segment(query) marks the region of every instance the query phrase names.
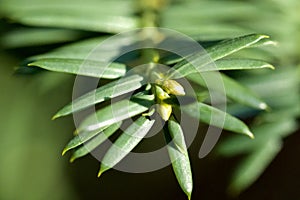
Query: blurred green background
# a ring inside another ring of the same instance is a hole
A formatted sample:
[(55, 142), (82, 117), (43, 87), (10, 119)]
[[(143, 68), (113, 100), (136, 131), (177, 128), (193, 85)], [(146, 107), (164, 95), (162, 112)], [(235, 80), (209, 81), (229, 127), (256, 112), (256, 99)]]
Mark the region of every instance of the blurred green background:
[[(12, 23), (4, 13), (0, 25), (1, 43), (0, 56), (1, 60), (0, 77), (0, 107), (0, 129), (1, 137), (0, 150), (1, 154), (0, 177), (0, 200), (35, 200), (52, 199), (56, 200), (117, 199), (185, 199), (184, 195), (177, 184), (170, 166), (155, 172), (143, 174), (129, 174), (112, 170), (99, 179), (96, 177), (99, 165), (93, 157), (89, 156), (70, 164), (67, 157), (61, 157), (61, 151), (70, 138), (74, 127), (71, 116), (51, 122), (52, 115), (60, 108), (71, 100), (74, 76), (42, 71), (38, 73), (20, 74), (15, 73), (15, 69), (28, 56), (45, 52), (68, 42), (97, 35), (93, 32), (59, 29), (51, 30), (37, 29), (17, 23)], [(283, 1), (279, 0), (260, 0), (237, 1), (216, 0), (212, 1), (191, 1), (185, 5), (171, 7), (163, 11), (164, 21), (163, 26), (179, 30), (187, 34), (198, 33), (205, 39), (214, 39), (234, 36), (251, 32), (266, 33), (279, 42), (279, 47), (254, 52), (250, 50), (243, 53), (251, 57), (261, 57), (275, 65), (278, 69), (273, 72), (258, 72), (260, 78), (255, 79), (257, 73), (235, 74), (230, 74), (258, 92), (272, 107), (275, 114), (269, 116), (271, 122), (285, 132), (276, 136), (280, 141), (278, 154), (273, 154), (275, 158), (259, 178), (247, 189), (238, 196), (234, 198), (227, 195), (227, 189), (232, 173), (244, 155), (238, 155), (227, 157), (220, 156), (217, 150), (213, 152), (207, 157), (200, 160), (197, 155), (204, 135), (200, 131), (195, 141), (190, 148), (194, 178), (194, 188), (193, 199), (268, 199), (276, 200), (291, 199), (300, 199), (300, 162), (298, 158), (300, 151), (300, 137), (297, 118), (297, 111), (299, 107), (300, 27), (300, 2), (296, 0)], [(1, 6), (3, 10), (12, 5), (18, 7), (35, 1), (17, 0), (13, 1), (2, 1)], [(231, 134), (224, 133), (222, 138), (225, 142)], [(37, 35), (25, 35), (32, 29)], [(240, 111), (239, 107), (232, 107), (232, 112)], [(288, 126), (280, 126), (280, 122), (287, 122)], [(178, 12), (179, 7), (186, 12)], [(281, 111), (292, 110), (287, 114)], [(254, 129), (261, 126), (253, 124)], [(99, 1), (105, 7), (105, 1)]]

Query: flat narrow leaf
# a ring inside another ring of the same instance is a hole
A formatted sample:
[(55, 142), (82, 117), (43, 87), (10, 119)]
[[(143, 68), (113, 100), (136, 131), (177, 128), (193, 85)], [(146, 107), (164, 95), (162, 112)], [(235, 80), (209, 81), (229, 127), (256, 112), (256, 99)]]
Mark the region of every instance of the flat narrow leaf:
[[(48, 52), (30, 57), (28, 59), (29, 61), (42, 59), (47, 58), (55, 58), (74, 59), (84, 59), (88, 58), (88, 57), (93, 50), (93, 52), (97, 51), (96, 47), (100, 44), (106, 39), (107, 39), (107, 36), (103, 36), (99, 37), (91, 38), (65, 45)], [(99, 52), (102, 56), (103, 57), (103, 51)]]
[(200, 114), (195, 112), (194, 107), (196, 107), (192, 104), (186, 105), (187, 106), (182, 106), (181, 109), (188, 114), (193, 117), (199, 117), (199, 120), (209, 125), (211, 125), (227, 130), (237, 133), (245, 134), (251, 138), (255, 138), (251, 132), (246, 124), (237, 118), (227, 113), (216, 108), (203, 103), (197, 102)]
[(199, 69), (199, 72), (211, 71), (222, 70), (243, 70), (256, 69), (267, 68), (274, 69), (274, 67), (270, 64), (266, 62), (258, 60), (252, 59), (242, 59), (238, 58), (238, 59), (233, 58), (231, 59), (222, 59), (218, 60), (215, 62), (215, 66), (209, 65), (203, 67)]
[[(165, 134), (167, 142), (167, 147), (170, 159), (171, 159), (173, 170), (177, 179), (178, 182), (182, 189), (188, 197), (190, 200), (193, 186), (192, 174), (188, 153), (187, 148), (185, 142), (184, 135), (180, 126), (173, 116), (172, 116), (168, 122), (168, 129), (171, 137), (169, 140), (167, 134)], [(171, 140), (173, 141), (168, 141)]]
[(132, 15), (133, 10), (130, 1), (100, 1), (102, 0), (85, 2), (78, 0), (74, 0), (70, 6), (70, 2), (62, 1), (51, 1), (51, 3), (42, 0), (40, 1), (28, 1), (28, 0), (23, 3), (19, 1), (5, 1), (5, 3), (1, 3), (1, 8), (5, 13), (6, 16), (12, 20), (22, 23), (26, 25), (44, 27), (55, 27), (71, 29), (75, 29), (89, 31), (93, 31), (111, 33), (117, 33), (134, 28), (137, 28), (138, 22), (137, 17)]
[(114, 62), (119, 62), (119, 60), (122, 64), (124, 60), (124, 62), (131, 61), (139, 56), (137, 52), (131, 52), (126, 54), (119, 57), (116, 55), (119, 55), (122, 47), (130, 45), (134, 45), (135, 39), (133, 38), (129, 38), (119, 37), (112, 40), (114, 41), (106, 40), (110, 37), (107, 35), (103, 35), (105, 36), (91, 38), (79, 41), (69, 44), (60, 47), (48, 52), (41, 54), (32, 56), (26, 59), (28, 63), (37, 60), (47, 58), (57, 58), (82, 59), (86, 60), (87, 59), (97, 61), (105, 61), (114, 60)]
[[(183, 60), (184, 58), (185, 57), (181, 57), (177, 54), (169, 53), (171, 54), (162, 55), (159, 61), (164, 64), (168, 65), (172, 65), (177, 63)], [(200, 36), (200, 38), (197, 36), (191, 36), (192, 39), (198, 42), (201, 47), (205, 49), (207, 49), (207, 48), (215, 45), (221, 42), (223, 40), (218, 40), (202, 41)], [(181, 53), (184, 55), (189, 53), (190, 51), (191, 53), (191, 45), (188, 45), (181, 47), (180, 51), (184, 53)]]
[[(166, 19), (163, 21), (165, 26), (169, 26), (173, 24), (175, 26), (177, 21), (181, 22), (181, 21), (190, 23), (195, 24), (203, 21), (217, 22), (222, 20), (223, 24), (225, 21), (239, 19), (247, 19), (251, 16), (255, 16), (257, 14), (257, 10), (255, 6), (249, 2), (238, 2), (224, 1), (226, 2), (220, 1), (211, 1), (201, 1), (201, 3), (198, 1), (186, 1), (176, 4), (174, 4), (164, 11), (162, 14)], [(199, 5), (201, 5), (201, 12), (199, 12)], [(215, 28), (216, 29), (220, 28), (217, 25)]]
[(115, 97), (125, 94), (129, 92), (134, 91), (142, 86), (143, 77), (138, 75), (130, 75), (132, 76), (125, 77), (107, 84), (88, 93), (80, 97), (64, 107), (59, 111), (56, 114), (53, 118), (55, 119), (56, 118), (70, 114), (96, 104)]
[(44, 58), (46, 59), (41, 59), (28, 64), (28, 66), (35, 66), (48, 70), (57, 72), (61, 72), (74, 74), (87, 76), (99, 78), (113, 79), (118, 78), (125, 75), (126, 71), (126, 67), (124, 64), (118, 63), (109, 63), (98, 61), (91, 60), (75, 59), (53, 58)]
[(46, 27), (67, 28), (83, 30), (104, 32), (111, 33), (117, 33), (137, 27), (137, 19), (133, 17), (125, 16), (105, 16), (100, 18), (103, 20), (96, 19), (95, 17), (87, 18), (81, 18), (75, 17), (70, 14), (65, 14), (59, 13), (52, 11), (47, 13), (39, 13), (35, 12), (29, 16), (27, 13), (21, 13), (12, 17), (13, 20), (17, 20), (24, 24), (29, 25), (39, 26)]
[(70, 162), (72, 162), (76, 159), (84, 156), (91, 152), (93, 150), (100, 145), (106, 140), (114, 133), (119, 129), (122, 123), (123, 122), (118, 122), (114, 124), (105, 129), (100, 133), (93, 138), (82, 146), (75, 150), (70, 159)]
[(269, 37), (265, 35), (250, 34), (252, 35), (248, 35), (228, 40), (225, 40), (217, 44), (206, 49), (207, 53), (203, 51), (194, 54), (189, 56), (176, 64), (169, 72), (168, 78), (180, 78), (192, 73), (196, 72), (204, 66), (212, 62), (222, 58), (240, 50), (251, 46), (263, 39)]
[[(266, 98), (270, 98), (269, 101), (276, 101), (281, 96), (285, 96), (289, 97), (294, 94), (298, 94), (297, 92), (293, 93), (289, 91), (291, 91), (295, 90), (296, 92), (298, 86), (299, 86), (300, 78), (299, 80), (300, 72), (300, 68), (288, 67), (284, 67), (284, 68), (276, 70), (272, 73), (262, 73), (262, 75), (258, 76), (257, 75), (245, 76), (239, 79), (239, 83), (240, 82), (246, 85), (254, 91), (255, 91), (263, 97)], [(283, 92), (288, 92), (286, 93), (282, 94), (284, 93)], [(280, 90), (281, 92), (277, 92)]]
[(252, 34), (250, 35), (242, 36), (240, 37), (227, 40), (223, 41), (218, 44), (207, 49), (207, 51), (212, 59), (214, 61), (229, 55), (240, 50), (254, 45), (260, 41), (264, 39), (269, 38), (269, 36), (265, 35), (256, 34)]
[[(198, 21), (196, 22), (197, 26), (194, 25), (195, 23), (191, 26), (186, 24), (186, 22), (182, 22), (179, 26), (178, 22), (177, 25), (173, 26), (166, 27), (166, 28), (170, 28), (192, 37), (196, 35), (203, 40), (218, 40), (226, 38), (230, 38), (242, 35), (248, 34), (252, 31), (248, 29), (229, 22), (225, 23), (221, 22), (212, 22), (214, 23), (202, 22)], [(178, 17), (175, 18), (178, 19)], [(218, 27), (218, 29), (215, 28)]]
[(179, 149), (183, 154), (186, 150), (186, 146), (184, 138), (183, 132), (180, 125), (177, 121), (173, 116), (171, 116), (168, 121), (168, 127), (169, 133), (172, 138), (174, 143)]
[(77, 39), (80, 38), (80, 33), (77, 32), (72, 30), (59, 29), (35, 28), (27, 28), (19, 29), (19, 28), (15, 31), (8, 32), (8, 33), (1, 37), (1, 44), (6, 48), (16, 48), (32, 46), (44, 45), (61, 43), (65, 42), (69, 42)]
[[(240, 84), (231, 78), (223, 74), (221, 74), (222, 79), (224, 86), (226, 96), (235, 101), (244, 105), (245, 105), (258, 109), (267, 109), (268, 107), (266, 103), (262, 100), (251, 90)], [(215, 76), (214, 72), (205, 72), (202, 77), (198, 74), (194, 73), (195, 74), (190, 74), (187, 78), (195, 83), (196, 83), (204, 87), (214, 90), (218, 92), (224, 93), (223, 88), (224, 87), (218, 87), (218, 85), (211, 84), (210, 86), (206, 85), (205, 81), (203, 78), (210, 80)]]
[(87, 131), (83, 132), (78, 135), (77, 135), (70, 141), (69, 142), (65, 147), (62, 153), (63, 156), (67, 151), (68, 151), (75, 148), (92, 138), (98, 134), (106, 128), (107, 127), (103, 127), (96, 130), (91, 131)]
[(126, 119), (137, 115), (148, 110), (153, 103), (154, 97), (153, 95), (135, 95), (133, 98), (129, 99), (125, 99), (112, 104), (105, 107), (92, 114), (85, 119), (80, 125), (78, 129), (79, 132), (84, 131), (92, 131), (112, 124)]
[(252, 45), (251, 44), (251, 48), (261, 47), (270, 46), (277, 46), (278, 44), (278, 42), (276, 41), (274, 41), (269, 38), (265, 38), (263, 39)]
[[(168, 65), (172, 65), (177, 63), (185, 59), (186, 58), (173, 54), (168, 54), (166, 55), (160, 59), (160, 63), (161, 62)], [(190, 36), (199, 43), (204, 49), (208, 49), (224, 41), (224, 39), (222, 40), (216, 40), (206, 41), (202, 41), (202, 36), (194, 36)], [(269, 38), (263, 38), (256, 43), (251, 45), (251, 46), (245, 48), (250, 48), (261, 47), (271, 45), (275, 46), (278, 43), (275, 41), (273, 41)], [(183, 47), (184, 48), (180, 50), (183, 52), (190, 52), (190, 46), (186, 46), (188, 47)], [(184, 49), (186, 48), (186, 50)]]
[(115, 142), (110, 148), (103, 158), (100, 170), (98, 176), (98, 177), (104, 172), (111, 168), (121, 161), (130, 151), (134, 149), (145, 136), (154, 124), (155, 120), (149, 120), (145, 117), (141, 116), (141, 117), (128, 127), (124, 132)]

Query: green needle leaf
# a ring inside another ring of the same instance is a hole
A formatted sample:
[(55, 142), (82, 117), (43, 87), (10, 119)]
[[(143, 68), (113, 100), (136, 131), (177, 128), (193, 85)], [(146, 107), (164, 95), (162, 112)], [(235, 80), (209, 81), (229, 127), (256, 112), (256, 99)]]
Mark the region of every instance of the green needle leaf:
[(207, 51), (212, 59), (214, 61), (222, 58), (236, 52), (240, 50), (254, 45), (259, 42), (259, 41), (270, 37), (266, 35), (255, 34), (251, 34), (249, 35), (243, 36), (236, 38), (231, 39), (223, 41), (218, 44), (208, 48)]
[[(168, 128), (169, 132), (168, 133), (165, 132), (165, 137), (168, 144), (167, 145), (168, 152), (172, 163), (173, 170), (177, 179), (178, 182), (182, 189), (188, 197), (190, 200), (193, 186), (192, 174), (188, 153), (187, 148), (185, 142), (184, 135), (180, 126), (173, 116), (171, 117), (168, 122)], [(170, 139), (168, 134), (169, 133), (171, 137)]]
[(154, 124), (155, 120), (149, 120), (145, 117), (141, 116), (141, 117), (128, 127), (120, 137), (116, 140), (114, 144), (108, 151), (103, 158), (98, 177), (104, 172), (111, 168), (121, 161), (130, 151), (134, 149), (145, 136)]
[(118, 122), (110, 126), (97, 135), (85, 144), (76, 150), (72, 155), (70, 159), (70, 162), (72, 162), (76, 159), (84, 156), (91, 152), (93, 150), (100, 145), (106, 140), (114, 133), (119, 129), (122, 123), (123, 122)]
[(59, 29), (37, 28), (19, 28), (19, 29), (15, 31), (11, 31), (6, 34), (2, 36), (1, 41), (2, 45), (6, 48), (16, 48), (34, 46), (46, 45), (50, 44), (54, 44), (66, 42), (69, 42), (80, 38), (80, 34), (77, 32), (73, 30)]
[(250, 34), (252, 35), (248, 35), (228, 40), (225, 40), (217, 44), (206, 49), (207, 53), (205, 52), (199, 52), (195, 54), (188, 56), (186, 60), (184, 59), (176, 64), (169, 73), (168, 77), (174, 79), (183, 77), (196, 72), (204, 66), (212, 62), (227, 56), (240, 50), (251, 46), (263, 39), (269, 37), (265, 35)]
[(198, 102), (197, 104), (198, 104), (200, 114), (198, 115), (194, 109), (195, 105), (191, 104), (184, 106), (182, 106), (181, 109), (188, 114), (193, 117), (199, 117), (199, 120), (209, 125), (211, 125), (227, 130), (237, 133), (245, 134), (251, 138), (254, 138), (254, 136), (252, 132), (251, 132), (246, 124), (237, 118), (231, 115), (216, 108), (203, 103)]
[(137, 115), (148, 110), (153, 103), (154, 97), (153, 95), (143, 95), (139, 94), (134, 96), (130, 99), (125, 99), (107, 106), (101, 109), (89, 116), (83, 121), (78, 129), (79, 132), (98, 130), (100, 128), (111, 125), (112, 124), (123, 120)]
[(198, 70), (201, 72), (209, 71), (224, 70), (239, 70), (258, 69), (265, 68), (276, 69), (272, 65), (263, 61), (251, 59), (237, 59), (234, 58), (230, 59), (224, 59), (218, 60), (215, 62), (215, 66), (211, 66), (209, 65), (205, 66)]
[(67, 105), (59, 111), (57, 112), (53, 119), (70, 114), (88, 107), (95, 104), (100, 103), (108, 99), (109, 99), (125, 94), (129, 92), (134, 91), (142, 86), (143, 77), (138, 75), (130, 75), (132, 76), (125, 77), (107, 84), (88, 93), (80, 97), (69, 104)]
[(72, 5), (68, 2), (63, 0), (61, 1), (53, 1), (50, 3), (46, 1), (27, 1), (23, 2), (15, 1), (8, 1), (4, 0), (5, 4), (1, 2), (1, 10), (3, 9), (8, 17), (12, 20), (22, 23), (26, 25), (44, 27), (53, 27), (91, 31), (111, 33), (116, 33), (138, 27), (138, 19), (132, 15), (133, 11), (131, 1), (100, 1), (102, 0), (85, 2), (77, 0), (73, 1)]
[(75, 59), (53, 58), (45, 58), (33, 62), (28, 64), (28, 66), (35, 66), (48, 70), (57, 72), (61, 72), (87, 76), (99, 78), (113, 79), (121, 77), (125, 75), (126, 71), (126, 67), (124, 64), (118, 63), (108, 63), (99, 61), (79, 59)]
[(80, 135), (76, 135), (66, 146), (63, 151), (62, 154), (63, 155), (68, 151), (82, 144), (95, 136), (105, 129), (107, 127), (103, 127), (103, 128), (91, 131), (88, 131), (80, 133)]
[[(222, 79), (224, 86), (224, 88), (226, 96), (235, 101), (244, 105), (246, 105), (257, 109), (261, 109), (264, 110), (268, 108), (267, 104), (262, 100), (251, 90), (240, 84), (234, 80), (227, 76), (223, 74), (221, 74)], [(207, 86), (204, 79), (198, 74), (190, 74), (187, 78), (195, 83), (196, 83), (204, 87), (208, 87), (210, 89), (214, 90), (223, 94), (224, 93), (223, 88), (223, 87), (218, 87), (218, 85), (210, 84), (212, 85)], [(204, 72), (206, 73), (202, 76), (206, 79), (208, 79), (212, 80), (213, 78), (216, 74), (213, 72)]]
[(182, 130), (180, 125), (173, 116), (171, 116), (168, 121), (168, 127), (169, 133), (171, 136), (175, 145), (177, 146), (182, 153), (185, 153), (186, 149), (185, 139), (184, 141), (184, 139)]
[[(100, 37), (96, 37), (88, 39), (82, 40), (69, 44), (60, 47), (53, 50), (52, 51), (37, 55), (32, 56), (27, 59), (30, 60), (36, 60), (48, 58), (54, 58), (75, 59), (87, 59), (92, 51), (94, 52), (97, 51), (96, 47), (100, 44), (106, 39), (107, 39), (107, 36), (102, 36)], [(103, 52), (104, 51), (100, 52), (103, 58)]]

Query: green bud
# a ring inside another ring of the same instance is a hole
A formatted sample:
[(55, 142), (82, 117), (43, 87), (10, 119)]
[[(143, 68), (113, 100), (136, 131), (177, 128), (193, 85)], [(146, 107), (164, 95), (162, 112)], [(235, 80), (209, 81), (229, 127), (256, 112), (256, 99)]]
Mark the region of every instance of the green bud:
[(164, 82), (163, 80), (162, 86), (165, 91), (169, 94), (177, 95), (180, 96), (184, 96), (185, 94), (184, 88), (176, 81), (174, 80), (165, 80)]
[(172, 112), (172, 107), (171, 105), (164, 102), (162, 101), (170, 97), (161, 87), (157, 86), (155, 86), (155, 92), (157, 100), (157, 108), (156, 108), (158, 113), (164, 121), (167, 121), (169, 118)]
[(172, 106), (168, 104), (164, 103), (160, 103), (162, 104), (158, 104), (157, 107), (157, 111), (164, 121), (167, 121), (169, 118), (172, 112)]
[(157, 86), (155, 86), (155, 90), (156, 96), (158, 99), (158, 100), (162, 100), (166, 99), (170, 97), (168, 94), (168, 93), (165, 92), (161, 87)]

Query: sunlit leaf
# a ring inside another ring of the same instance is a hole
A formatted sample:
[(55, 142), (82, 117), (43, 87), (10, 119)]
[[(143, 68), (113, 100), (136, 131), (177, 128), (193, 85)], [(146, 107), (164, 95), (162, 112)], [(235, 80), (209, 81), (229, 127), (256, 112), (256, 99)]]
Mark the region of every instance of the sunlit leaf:
[(203, 103), (197, 102), (200, 114), (198, 112), (194, 110), (195, 106), (192, 104), (186, 105), (181, 107), (182, 110), (188, 114), (193, 117), (199, 117), (199, 120), (209, 125), (211, 125), (227, 130), (238, 133), (244, 134), (252, 138), (254, 137), (252, 133), (246, 124), (237, 118), (227, 113), (216, 108)]
[(134, 91), (142, 86), (143, 77), (138, 75), (130, 75), (132, 76), (125, 77), (107, 84), (88, 93), (80, 97), (69, 104), (56, 113), (57, 114), (53, 117), (54, 119), (59, 117), (64, 116), (83, 109), (95, 104), (100, 103), (108, 99), (110, 99), (132, 91)]
[[(207, 85), (205, 81), (205, 79), (210, 80), (212, 80), (216, 74), (212, 72), (208, 72), (202, 75), (201, 77), (199, 74), (190, 74), (187, 78), (192, 81), (204, 87), (208, 87), (210, 91), (211, 90), (214, 90), (221, 93), (222, 95), (225, 91), (226, 96), (235, 101), (244, 105), (245, 105), (258, 109), (267, 109), (268, 107), (266, 103), (262, 100), (251, 90), (240, 84), (231, 78), (223, 74), (221, 74), (221, 81), (224, 83), (218, 83), (217, 85), (213, 84)], [(224, 87), (219, 87), (220, 85), (224, 85)]]
[[(99, 45), (106, 39), (107, 39), (107, 36), (101, 36), (103, 37), (98, 37), (87, 39), (69, 44), (63, 46), (42, 54), (32, 56), (27, 59), (30, 60), (37, 60), (47, 58), (61, 58), (68, 59), (66, 58), (75, 59), (87, 59), (91, 52), (95, 52), (95, 48)], [(100, 52), (98, 53), (102, 53), (104, 52)]]
[(209, 65), (205, 66), (200, 69), (199, 68), (199, 72), (211, 71), (222, 70), (243, 70), (256, 69), (267, 68), (274, 69), (274, 67), (270, 64), (263, 61), (251, 59), (219, 59), (221, 60), (217, 60), (214, 64), (216, 65)]
[(15, 31), (8, 32), (6, 35), (2, 36), (1, 40), (1, 44), (6, 48), (16, 48), (41, 45), (54, 44), (72, 41), (80, 38), (80, 33), (70, 30), (59, 29), (37, 28), (26, 28), (22, 29), (18, 29)]
[(65, 147), (62, 153), (63, 156), (67, 151), (68, 151), (72, 149), (77, 147), (87, 141), (95, 136), (105, 129), (107, 127), (103, 127), (98, 129), (97, 130), (81, 132), (80, 135), (76, 135)]
[[(1, 4), (3, 10), (10, 19), (27, 25), (45, 27), (54, 27), (74, 29), (112, 33), (117, 33), (134, 28), (137, 28), (138, 23), (137, 18), (132, 15), (131, 2), (129, 1), (97, 1), (84, 2), (75, 0), (72, 4), (62, 1), (54, 1), (50, 4), (46, 1), (36, 1), (30, 2), (26, 1), (23, 3), (19, 1), (18, 2), (12, 1), (7, 1)], [(106, 6), (102, 6), (104, 2)]]
[(174, 117), (171, 117), (169, 121), (168, 122), (168, 130), (169, 130), (165, 135), (167, 143), (167, 147), (170, 159), (172, 163), (173, 170), (175, 174), (179, 184), (190, 200), (193, 186), (192, 174), (187, 148), (185, 142), (184, 135), (181, 128), (180, 124), (176, 121)]
[(106, 140), (114, 133), (118, 130), (122, 123), (123, 122), (118, 122), (116, 123), (111, 125), (107, 128), (105, 129), (89, 141), (85, 143), (84, 144), (84, 145), (75, 150), (70, 159), (70, 162), (73, 162), (74, 160), (84, 156), (91, 152), (93, 150), (100, 145)]
[(248, 35), (233, 39), (225, 40), (217, 44), (206, 49), (207, 53), (203, 51), (194, 54), (189, 56), (185, 59), (177, 63), (172, 69), (169, 73), (169, 78), (180, 78), (190, 74), (196, 72), (204, 66), (212, 62), (222, 58), (240, 50), (244, 48), (250, 47), (252, 45), (265, 38), (269, 37), (265, 35), (261, 35), (251, 34), (253, 35)]
[[(245, 1), (234, 2), (228, 1), (211, 1), (203, 1), (199, 4), (199, 1), (185, 1), (171, 6), (164, 12), (162, 14), (165, 19), (163, 25), (167, 26), (176, 25), (176, 22), (187, 22), (189, 27), (194, 27), (195, 25), (200, 23), (200, 28), (202, 21), (213, 23), (212, 22), (216, 23), (222, 20), (222, 21), (236, 19), (244, 19), (244, 18), (248, 19), (248, 17), (257, 13), (257, 10), (255, 6), (249, 2)], [(201, 12), (199, 12), (199, 5), (202, 7)], [(218, 26), (214, 28), (218, 30)]]
[(283, 109), (288, 106), (295, 107), (295, 110), (297, 110), (297, 104), (299, 104), (299, 92), (300, 78), (299, 80), (300, 73), (299, 68), (285, 67), (282, 69), (278, 69), (271, 73), (264, 73), (258, 76), (252, 75), (243, 77), (242, 79), (238, 77), (238, 81), (246, 85), (251, 89), (256, 92), (270, 104), (270, 106), (279, 108), (280, 107)]
[(99, 176), (104, 172), (111, 168), (121, 161), (130, 151), (134, 149), (145, 136), (154, 124), (155, 120), (149, 120), (145, 117), (142, 116), (127, 128), (124, 132), (114, 143), (107, 152), (102, 160), (102, 162), (100, 170), (98, 176)]
[[(111, 38), (107, 35), (103, 35), (105, 36), (91, 38), (65, 45), (48, 52), (37, 55), (32, 56), (26, 59), (27, 62), (30, 62), (46, 58), (80, 59), (85, 60), (91, 60), (104, 62), (111, 61), (124, 63), (122, 62), (132, 61), (133, 59), (137, 59), (139, 55), (137, 51), (133, 51), (129, 53), (124, 54), (120, 56), (120, 53), (125, 46), (131, 48), (127, 46), (132, 44), (127, 40), (122, 37), (120, 38), (115, 37), (112, 39), (108, 39)], [(133, 44), (136, 41), (132, 41)]]
[(105, 107), (97, 111), (86, 118), (80, 125), (78, 129), (79, 132), (98, 130), (98, 129), (112, 124), (123, 120), (137, 115), (144, 112), (148, 110), (153, 103), (154, 97), (153, 95), (136, 95), (129, 99), (125, 99), (112, 104)]
[(52, 58), (44, 58), (46, 59), (41, 59), (28, 64), (28, 66), (35, 66), (48, 70), (58, 72), (70, 73), (72, 74), (88, 76), (93, 77), (110, 79), (114, 79), (125, 75), (126, 71), (126, 67), (124, 64), (118, 63), (107, 63), (99, 61), (90, 60), (74, 59)]

